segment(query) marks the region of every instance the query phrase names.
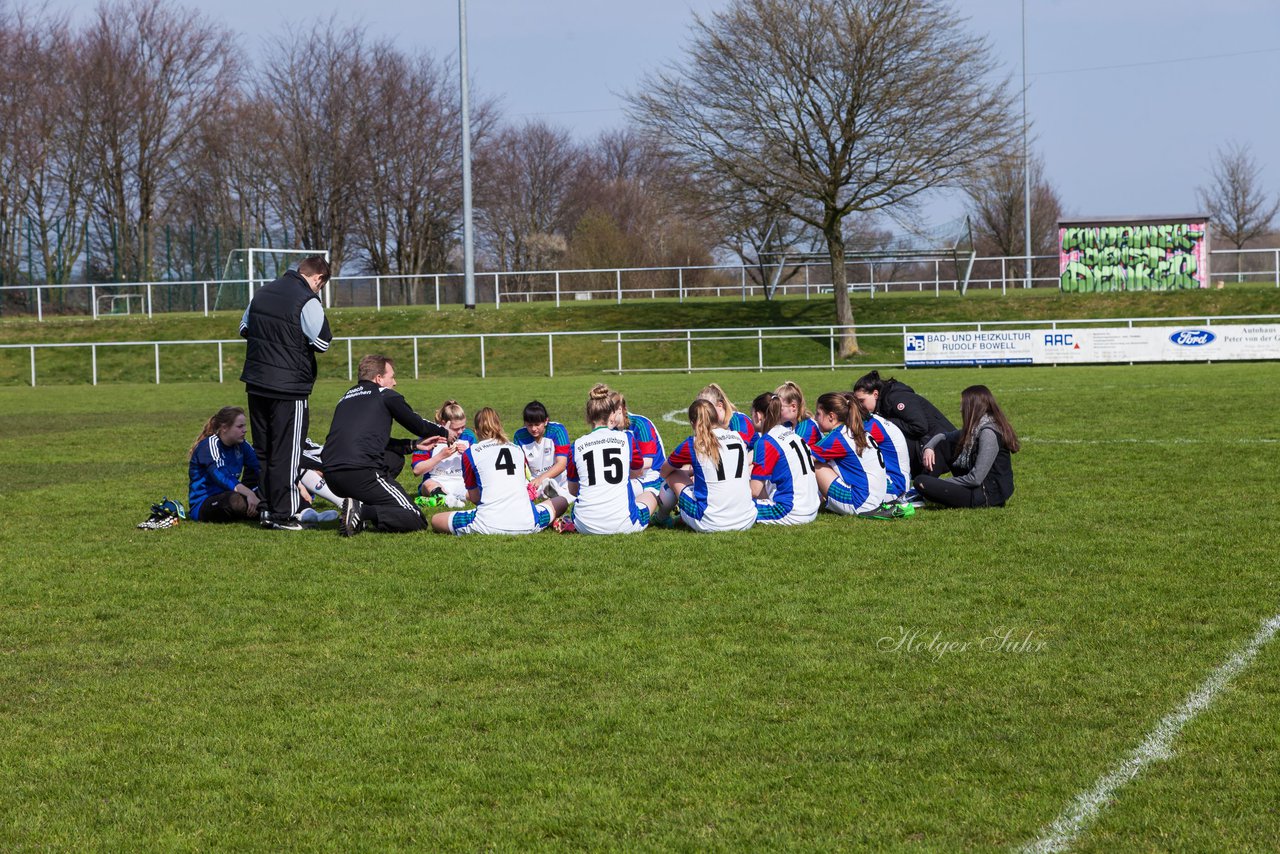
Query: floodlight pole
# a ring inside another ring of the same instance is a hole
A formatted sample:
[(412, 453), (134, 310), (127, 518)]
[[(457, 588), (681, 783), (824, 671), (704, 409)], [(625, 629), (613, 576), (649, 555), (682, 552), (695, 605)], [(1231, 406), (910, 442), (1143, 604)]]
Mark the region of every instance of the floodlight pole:
[(472, 207), (470, 128), (466, 20), (466, 0), (459, 0), (459, 39), (461, 107), (462, 161), (464, 276), (464, 307), (473, 311), (476, 307)]
[(1027, 114), (1026, 49), (1026, 1), (1022, 0), (1021, 8), (1022, 14), (1022, 115), (1023, 159), (1024, 183), (1024, 223), (1025, 275), (1024, 288), (1031, 288), (1032, 284), (1031, 266), (1032, 262), (1031, 233), (1031, 184), (1028, 141)]

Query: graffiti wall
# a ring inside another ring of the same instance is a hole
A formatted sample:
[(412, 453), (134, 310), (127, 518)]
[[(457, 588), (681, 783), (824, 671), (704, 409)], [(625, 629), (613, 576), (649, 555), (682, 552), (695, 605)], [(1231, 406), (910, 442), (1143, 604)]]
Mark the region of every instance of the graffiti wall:
[(1180, 217), (1164, 219), (1071, 221), (1059, 221), (1060, 285), (1063, 292), (1091, 292), (1132, 290), (1159, 291), (1209, 287), (1208, 220), (1204, 217)]

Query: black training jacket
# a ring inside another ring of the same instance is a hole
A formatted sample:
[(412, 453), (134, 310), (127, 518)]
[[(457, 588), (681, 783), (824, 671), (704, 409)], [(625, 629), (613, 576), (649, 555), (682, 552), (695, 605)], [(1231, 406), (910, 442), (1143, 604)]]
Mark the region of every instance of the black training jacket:
[(897, 380), (885, 380), (882, 386), (878, 400), (876, 413), (894, 422), (902, 429), (907, 438), (921, 445), (925, 444), (934, 435), (955, 431), (955, 427), (938, 408), (925, 398), (915, 392), (912, 388)]
[[(301, 321), (302, 308), (311, 300), (318, 298), (301, 274), (291, 270), (262, 288), (254, 295), (245, 317), (246, 323), (240, 334), (247, 339), (245, 363), (240, 378), (246, 385), (248, 392), (267, 397), (290, 399), (304, 399), (310, 395), (317, 375), (315, 353), (318, 349), (303, 331)], [(319, 338), (326, 349), (332, 337), (326, 318)]]
[[(393, 419), (418, 438), (449, 435), (447, 429), (415, 413), (401, 394), (392, 389), (384, 388), (369, 380), (362, 380), (346, 392), (335, 408), (330, 431), (324, 445), (321, 462), (324, 470), (381, 469), (383, 454), (387, 449)], [(406, 442), (403, 453), (410, 447)]]

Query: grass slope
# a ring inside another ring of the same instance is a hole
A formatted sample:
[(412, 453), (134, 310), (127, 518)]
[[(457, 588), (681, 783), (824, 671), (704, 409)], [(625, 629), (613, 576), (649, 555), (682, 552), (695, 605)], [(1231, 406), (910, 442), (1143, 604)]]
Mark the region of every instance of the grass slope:
[[(353, 358), (380, 348), (402, 365), (412, 364), (413, 344), (402, 341), (378, 341), (377, 336), (656, 329), (821, 326), (833, 323), (833, 304), (830, 296), (809, 300), (794, 298), (775, 300), (629, 300), (620, 305), (601, 301), (557, 307), (548, 303), (435, 311), (428, 307), (335, 310), (330, 321), (337, 336), (371, 336), (375, 339), (353, 346)], [(1062, 294), (1056, 291), (975, 292), (963, 298), (953, 294), (905, 294), (855, 299), (855, 316), (860, 324), (1042, 320), (1106, 317), (1154, 317), (1280, 314), (1280, 289), (1249, 287), (1191, 292), (1096, 294)], [(153, 318), (10, 320), (0, 322), (2, 344), (236, 339), (239, 312), (224, 312), (213, 315), (157, 315)], [(492, 376), (541, 376), (547, 373), (548, 341), (542, 337), (486, 343), (486, 372)], [(559, 338), (555, 345), (556, 372), (593, 374), (616, 367), (616, 347), (599, 336)], [(152, 347), (110, 347), (97, 350), (99, 382), (146, 382), (154, 380), (155, 356)], [(162, 348), (161, 372), (165, 382), (217, 380), (217, 354), (210, 346)], [(477, 376), (480, 350), (473, 340), (422, 345), (422, 368), (438, 376)], [(86, 383), (91, 377), (90, 355), (85, 347), (41, 352), (37, 360), (37, 384)], [(830, 356), (829, 339), (821, 331), (764, 345), (766, 365), (826, 364)], [(757, 365), (757, 342), (752, 340), (699, 343), (693, 349), (694, 366)], [(687, 351), (683, 343), (634, 343), (624, 347), (627, 367), (684, 368)], [(893, 332), (861, 336), (862, 355), (846, 363), (901, 363), (901, 337)], [(30, 383), (29, 351), (0, 349), (0, 386)], [(341, 343), (319, 363), (322, 377), (347, 377), (346, 346)], [(238, 345), (225, 347), (222, 367), (225, 377), (237, 378), (243, 356)]]
[[(912, 371), (911, 382), (954, 415), (959, 388), (979, 380), (995, 389), (1024, 438), (1013, 503), (998, 512), (927, 511), (908, 521), (882, 524), (824, 516), (806, 528), (708, 536), (659, 530), (628, 538), (376, 536), (342, 540), (331, 530), (289, 534), (190, 523), (159, 533), (134, 530), (151, 500), (184, 492), (186, 449), (205, 414), (239, 396), (238, 387), (192, 384), (0, 389), (0, 753), (0, 848), (156, 850), (542, 847), (1001, 850), (1030, 840), (1277, 611), (1274, 553), (1280, 522), (1262, 498), (1276, 491), (1273, 363)], [(1175, 753), (1122, 791), (1080, 847), (1265, 849), (1280, 833), (1273, 762), (1280, 657), (1274, 645), (1177, 741)], [(526, 399), (537, 394), (576, 436), (589, 377), (402, 382), (404, 394), (425, 411), (447, 396), (498, 407), (510, 427)], [(628, 377), (622, 385), (635, 409), (659, 420), (669, 448), (682, 433), (660, 415), (684, 407), (705, 377)], [(321, 437), (343, 382), (324, 380), (313, 398), (313, 436)], [(783, 379), (783, 374), (720, 376), (739, 402)], [(788, 371), (813, 397), (853, 376)], [(1208, 400), (1229, 402), (1229, 422), (1188, 416)]]

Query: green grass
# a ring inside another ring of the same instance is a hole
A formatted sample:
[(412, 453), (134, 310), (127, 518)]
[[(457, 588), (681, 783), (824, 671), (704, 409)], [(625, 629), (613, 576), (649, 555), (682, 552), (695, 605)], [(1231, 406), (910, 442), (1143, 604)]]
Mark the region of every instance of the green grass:
[[(700, 299), (680, 303), (673, 300), (629, 300), (620, 305), (598, 301), (555, 308), (551, 303), (437, 311), (427, 307), (334, 310), (329, 317), (336, 336), (374, 338), (353, 345), (353, 358), (380, 348), (396, 359), (403, 375), (413, 359), (412, 342), (377, 339), (382, 336), (449, 334), (556, 333), (590, 330), (690, 329), (831, 325), (835, 315), (831, 296), (765, 300)], [(1086, 318), (1280, 314), (1280, 290), (1273, 288), (1234, 288), (1191, 292), (1096, 294), (1062, 294), (1056, 291), (975, 291), (968, 296), (903, 294), (854, 297), (856, 321), (863, 325), (946, 322), (958, 323)], [(0, 320), (0, 344), (67, 343), (236, 339), (240, 312), (221, 312), (208, 317), (186, 314), (101, 319)], [(486, 341), (486, 373), (490, 376), (546, 376), (548, 341), (541, 337)], [(558, 337), (555, 342), (556, 373), (594, 374), (617, 367), (617, 348), (600, 335)], [(98, 347), (99, 383), (152, 382), (156, 373), (153, 347)], [(420, 366), (434, 376), (473, 377), (479, 374), (479, 346), (475, 340), (422, 343)], [(217, 380), (217, 350), (207, 345), (162, 347), (161, 374), (164, 382)], [(774, 365), (823, 365), (830, 360), (829, 337), (821, 329), (764, 344), (764, 363)], [(41, 351), (37, 357), (37, 384), (89, 383), (92, 372), (88, 347)], [(755, 366), (759, 357), (756, 340), (701, 342), (693, 347), (694, 367)], [(641, 342), (624, 345), (624, 364), (628, 367), (683, 369), (687, 355), (683, 341), (667, 343)], [(900, 334), (867, 332), (859, 338), (863, 354), (841, 365), (901, 363), (902, 345)], [(0, 350), (0, 385), (30, 384), (29, 350)], [(340, 341), (320, 363), (321, 377), (340, 379), (347, 377), (346, 343)], [(243, 354), (237, 343), (224, 347), (222, 370), (232, 381), (238, 376)]]
[[(707, 536), (663, 529), (628, 538), (375, 536), (343, 540), (332, 530), (285, 534), (191, 523), (160, 532), (135, 530), (152, 500), (185, 493), (185, 453), (206, 414), (241, 397), (239, 386), (208, 383), (0, 389), (0, 780), (0, 848), (185, 850), (570, 848), (998, 850), (1030, 841), (1278, 610), (1274, 555), (1280, 521), (1267, 502), (1277, 488), (1274, 363), (913, 371), (906, 379), (954, 416), (960, 388), (978, 380), (993, 387), (1024, 439), (1013, 502), (1001, 511), (928, 511), (896, 523), (822, 517), (810, 527)], [(1121, 790), (1080, 848), (1267, 850), (1280, 833), (1274, 765), (1280, 653), (1273, 644), (1175, 743), (1175, 755)], [(401, 391), (424, 412), (452, 395), (469, 409), (495, 404), (510, 427), (535, 394), (577, 435), (589, 376), (402, 382)], [(630, 376), (620, 383), (635, 409), (658, 420), (669, 448), (682, 433), (661, 414), (685, 407), (706, 376)], [(945, 655), (882, 648), (904, 631), (968, 646)], [(315, 391), (311, 434), (320, 439), (343, 383), (329, 378)], [(718, 376), (739, 402), (777, 384), (784, 374)], [(849, 386), (851, 371), (794, 371), (809, 395)], [(999, 653), (982, 640), (1005, 630), (1043, 647)]]

